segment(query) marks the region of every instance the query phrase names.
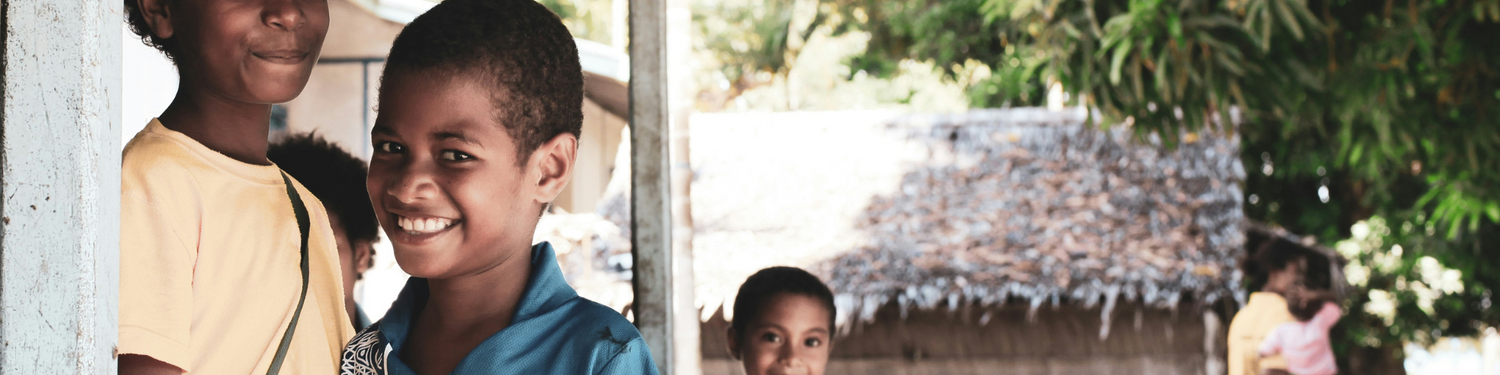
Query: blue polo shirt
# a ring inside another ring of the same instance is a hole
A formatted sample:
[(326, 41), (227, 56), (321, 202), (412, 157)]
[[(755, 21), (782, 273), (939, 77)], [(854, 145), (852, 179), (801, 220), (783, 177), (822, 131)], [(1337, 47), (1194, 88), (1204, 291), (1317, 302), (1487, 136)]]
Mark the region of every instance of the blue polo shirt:
[[(454, 374), (658, 374), (648, 348), (635, 327), (615, 310), (581, 297), (565, 282), (550, 244), (543, 242), (532, 247), (532, 272), (511, 324), (479, 344), (454, 368)], [(400, 360), (400, 355), (416, 315), (425, 304), (429, 296), (427, 280), (413, 277), (407, 283), (384, 317), (356, 336), (345, 349), (341, 362), (341, 374), (370, 374), (417, 375), (414, 371)]]

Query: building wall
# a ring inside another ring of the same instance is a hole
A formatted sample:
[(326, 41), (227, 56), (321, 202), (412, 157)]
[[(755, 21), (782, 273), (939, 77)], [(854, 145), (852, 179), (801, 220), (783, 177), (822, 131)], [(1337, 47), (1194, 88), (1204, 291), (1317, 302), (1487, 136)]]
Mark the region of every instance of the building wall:
[[(1205, 330), (1202, 315), (1140, 308), (1132, 304), (1123, 304), (1112, 312), (1110, 335), (1100, 339), (1101, 309), (1069, 305), (1055, 308), (1045, 305), (1036, 312), (1034, 322), (1027, 322), (1027, 309), (1023, 306), (1008, 306), (995, 309), (972, 307), (967, 311), (912, 311), (903, 321), (899, 307), (890, 304), (878, 311), (874, 322), (853, 328), (850, 335), (835, 338), (827, 374), (1089, 374), (1172, 375), (1203, 374), (1205, 370), (1204, 338)], [(739, 374), (738, 364), (730, 358), (724, 344), (726, 323), (720, 313), (703, 325), (702, 337), (705, 374)], [(979, 323), (988, 313), (987, 324)]]
[(121, 2), (105, 0), (1, 1), (4, 33), (0, 38), (3, 73), (3, 114), (0, 118), (0, 215), (0, 348), (0, 374), (114, 374), (116, 367), (112, 351), (117, 341), (118, 272), (121, 103)]
[[(371, 63), (367, 74), (363, 63), (319, 63), (314, 70), (308, 84), (299, 97), (283, 105), (286, 109), (288, 131), (296, 133), (313, 132), (344, 148), (353, 155), (368, 159), (371, 149), (368, 143), (368, 127), (374, 123), (375, 114), (366, 112), (376, 104), (379, 69), (384, 65), (379, 63)], [(371, 91), (367, 97), (360, 92), (367, 88)]]
[(330, 20), (329, 32), (325, 39), (321, 54), (324, 59), (335, 58), (385, 57), (389, 51), (391, 44), (404, 25), (400, 23), (381, 18), (348, 0), (329, 0)]
[(593, 101), (586, 99), (583, 106), (584, 118), (575, 169), (572, 180), (554, 203), (557, 207), (569, 212), (580, 213), (590, 213), (595, 212), (597, 205), (601, 202), (615, 164), (615, 160), (622, 138), (622, 130), (627, 126), (624, 119), (609, 112)]
[[(343, 147), (354, 155), (368, 158), (370, 149), (368, 145), (368, 126), (374, 122), (373, 106), (376, 102), (380, 73), (383, 68), (382, 60), (386, 57), (393, 41), (404, 25), (380, 18), (347, 0), (329, 0), (330, 26), (322, 50), (319, 64), (314, 70), (307, 86), (297, 98), (283, 105), (286, 109), (288, 130), (294, 132), (314, 132)], [(370, 62), (350, 61), (370, 58)]]

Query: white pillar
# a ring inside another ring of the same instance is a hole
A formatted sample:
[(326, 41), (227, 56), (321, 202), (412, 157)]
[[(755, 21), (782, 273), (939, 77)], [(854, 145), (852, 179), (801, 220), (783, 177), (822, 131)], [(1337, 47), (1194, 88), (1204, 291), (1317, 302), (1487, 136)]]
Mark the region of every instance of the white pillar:
[(113, 354), (117, 335), (119, 201), (122, 2), (107, 0), (3, 1), (3, 113), (0, 117), (0, 195), (3, 199), (0, 227), (0, 374), (113, 374), (117, 368)]
[(668, 144), (669, 146), (666, 53), (666, 2), (662, 0), (630, 0), (629, 24), (631, 72), (630, 76), (631, 176), (631, 195), (633, 262), (634, 315), (635, 323), (649, 347), (662, 375), (673, 375), (673, 261), (671, 243), (671, 212)]
[(695, 298), (695, 279), (692, 242), (693, 238), (690, 191), (692, 176), (689, 143), (689, 115), (693, 108), (693, 84), (691, 78), (692, 67), (688, 65), (691, 51), (691, 14), (689, 0), (668, 0), (666, 15), (667, 30), (666, 49), (668, 72), (668, 96), (670, 119), (671, 191), (673, 272), (672, 276), (674, 305), (673, 328), (673, 374), (678, 375), (701, 375), (700, 315)]
[(1212, 310), (1208, 310), (1203, 312), (1204, 335), (1205, 375), (1223, 375), (1227, 372), (1226, 355), (1220, 344), (1227, 344), (1227, 337), (1222, 330), (1222, 323), (1217, 313)]

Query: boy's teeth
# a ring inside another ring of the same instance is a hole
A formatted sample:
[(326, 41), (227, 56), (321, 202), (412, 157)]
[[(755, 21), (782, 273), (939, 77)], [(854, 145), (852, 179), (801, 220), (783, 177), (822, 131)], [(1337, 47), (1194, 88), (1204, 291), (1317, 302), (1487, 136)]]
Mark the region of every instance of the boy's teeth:
[(398, 217), (398, 226), (405, 231), (416, 234), (430, 232), (434, 232), (440, 230), (445, 229), (452, 224), (452, 220), (437, 218), (421, 218), (417, 219), (404, 217)]

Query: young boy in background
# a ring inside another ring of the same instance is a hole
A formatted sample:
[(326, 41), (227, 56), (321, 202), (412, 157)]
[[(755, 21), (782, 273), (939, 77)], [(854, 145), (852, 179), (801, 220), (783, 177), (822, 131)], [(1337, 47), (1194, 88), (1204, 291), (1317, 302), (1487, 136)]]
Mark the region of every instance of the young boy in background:
[(411, 22), (395, 40), (384, 68), (376, 123), (370, 132), (374, 150), (366, 187), (378, 218), (392, 244), (397, 263), (412, 276), (383, 318), (355, 337), (344, 351), (344, 374), (656, 374), (652, 357), (635, 327), (614, 310), (578, 296), (564, 279), (550, 244), (531, 243), (540, 215), (568, 183), (575, 161), (582, 120), (582, 73), (575, 41), (556, 15), (532, 0), (445, 0)]
[(366, 162), (350, 154), (343, 149), (314, 134), (289, 135), (269, 146), (267, 157), (284, 171), (306, 187), (326, 208), (338, 251), (342, 280), (345, 309), (356, 330), (364, 329), (371, 323), (354, 299), (354, 287), (373, 263), (373, 245), (379, 241), (379, 226), (366, 192), (364, 182), (367, 176)]
[(744, 282), (737, 293), (733, 309), (734, 319), (726, 333), (728, 350), (736, 360), (740, 360), (747, 375), (785, 374), (820, 375), (824, 373), (830, 354), (835, 324), (836, 309), (831, 291), (816, 277), (801, 269), (790, 267), (773, 267), (758, 271)]
[[(1286, 373), (1298, 375), (1336, 375), (1337, 367), (1328, 332), (1343, 314), (1332, 292), (1321, 290), (1312, 290), (1299, 287), (1291, 290), (1286, 294), (1289, 311), (1298, 321), (1281, 324), (1266, 337), (1259, 349), (1260, 356), (1280, 355), (1286, 362)], [(1275, 373), (1275, 369), (1262, 374)]]
[(120, 374), (310, 374), (335, 372), (342, 346), (354, 331), (341, 307), (343, 303), (334, 237), (322, 205), (308, 190), (286, 176), (266, 158), (271, 105), (296, 98), (307, 82), (328, 29), (328, 8), (323, 0), (124, 0), (128, 26), (148, 44), (158, 48), (174, 62), (180, 74), (179, 89), (170, 106), (127, 144), (122, 155), (119, 334)]

